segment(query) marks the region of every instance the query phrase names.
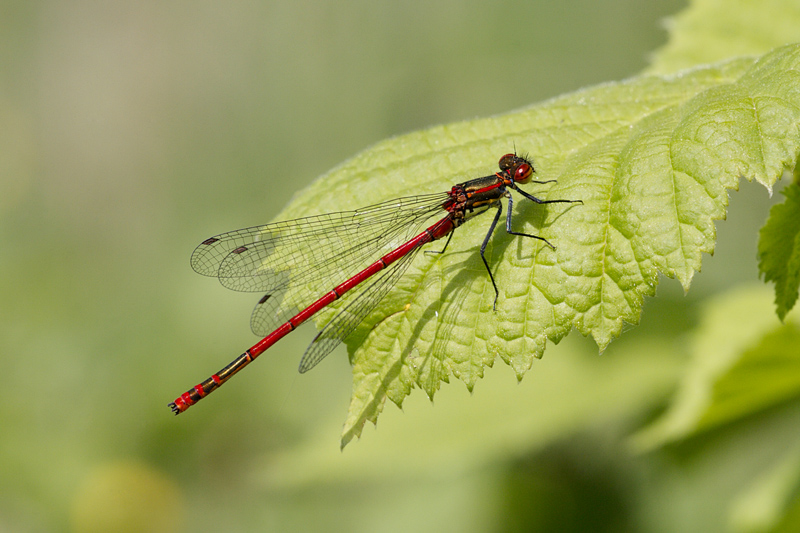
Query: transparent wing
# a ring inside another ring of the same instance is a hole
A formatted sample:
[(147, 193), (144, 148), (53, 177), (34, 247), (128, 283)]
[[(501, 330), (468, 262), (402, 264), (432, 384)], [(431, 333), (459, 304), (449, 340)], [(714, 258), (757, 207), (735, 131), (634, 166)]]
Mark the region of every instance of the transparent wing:
[(320, 215), (237, 230), (207, 239), (195, 249), (191, 261), (193, 269), (203, 275), (218, 277), (224, 286), (237, 291), (262, 291), (266, 293), (254, 310), (251, 319), (251, 326), (256, 335), (266, 335), (313, 302), (323, 294), (420, 232), (433, 215), (443, 213), (442, 204), (448, 197), (447, 192), (427, 195), (400, 198), (357, 210)]
[(299, 371), (304, 374), (319, 363), (349, 335), (354, 331), (357, 327), (375, 308), (397, 282), (411, 263), (419, 248), (417, 248), (388, 267), (382, 275), (363, 288), (354, 299), (335, 316), (318, 334), (307, 349), (300, 363)]

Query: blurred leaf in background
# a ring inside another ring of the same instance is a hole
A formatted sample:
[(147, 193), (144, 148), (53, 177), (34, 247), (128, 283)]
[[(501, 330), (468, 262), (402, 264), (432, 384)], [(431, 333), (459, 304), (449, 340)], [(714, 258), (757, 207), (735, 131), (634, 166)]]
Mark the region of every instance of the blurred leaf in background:
[[(313, 331), (295, 334), (201, 409), (177, 420), (170, 416), (165, 403), (247, 346), (252, 297), (230, 293), (192, 273), (187, 262), (193, 246), (212, 233), (269, 221), (295, 192), (335, 165), (380, 139), (419, 128), (506, 111), (585, 86), (632, 76), (647, 66), (647, 55), (667, 41), (659, 21), (685, 7), (682, 2), (448, 2), (431, 4), (202, 2), (68, 3), (7, 1), (0, 6), (0, 342), (6, 380), (0, 390), (0, 529), (19, 531), (112, 529), (106, 518), (138, 516), (140, 530), (192, 530), (212, 524), (226, 531), (278, 530), (373, 531), (425, 530), (508, 531), (561, 523), (577, 530), (679, 530), (765, 522), (757, 512), (731, 514), (735, 481), (763, 476), (746, 486), (759, 494), (781, 494), (791, 517), (791, 481), (770, 477), (775, 449), (791, 466), (790, 429), (791, 404), (769, 416), (753, 416), (736, 434), (725, 426), (676, 448), (665, 446), (637, 456), (624, 440), (665, 408), (689, 355), (681, 339), (694, 325), (699, 300), (756, 277), (755, 234), (772, 202), (763, 191), (733, 194), (728, 222), (718, 224), (718, 246), (687, 297), (672, 283), (661, 284), (657, 298), (647, 302), (643, 321), (598, 358), (594, 345), (574, 335), (557, 347), (517, 386), (512, 371), (497, 367), (470, 394), (458, 384), (440, 392), (433, 407), (422, 394), (383, 414), (380, 428), (340, 454), (337, 444), (352, 378), (344, 353), (332, 355), (321, 368), (298, 379), (296, 365)], [(730, 52), (760, 54), (792, 38), (771, 29), (792, 28), (790, 3), (772, 2), (760, 12), (773, 17), (760, 39)], [(726, 5), (704, 19), (731, 26), (751, 12)], [(674, 20), (674, 31), (690, 32), (685, 21), (697, 8)], [(147, 498), (165, 493), (174, 513)], [(770, 447), (757, 436), (767, 427)]]
[(771, 207), (769, 218), (760, 232), (759, 241), (759, 269), (765, 281), (775, 283), (777, 314), (782, 321), (792, 308), (797, 300), (800, 283), (800, 168), (795, 167), (795, 180), (793, 185), (783, 189), (784, 202)]

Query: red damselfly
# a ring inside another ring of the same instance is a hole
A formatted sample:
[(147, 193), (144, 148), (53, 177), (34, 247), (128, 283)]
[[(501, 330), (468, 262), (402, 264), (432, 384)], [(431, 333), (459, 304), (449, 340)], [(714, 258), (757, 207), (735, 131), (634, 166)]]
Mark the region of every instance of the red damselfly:
[[(422, 246), (432, 241), (447, 237), (443, 250), (431, 253), (443, 253), (449, 244), (454, 229), (487, 209), (496, 208), (497, 212), (480, 248), (480, 254), (494, 288), (496, 305), (499, 292), (484, 252), (502, 214), (502, 200), (507, 198), (506, 230), (509, 234), (537, 239), (555, 249), (544, 237), (512, 231), (513, 199), (509, 189), (538, 204), (583, 202), (579, 200), (542, 200), (518, 188), (517, 184), (553, 182), (532, 180), (534, 169), (530, 159), (513, 153), (499, 159), (499, 172), (455, 185), (448, 192), (395, 199), (358, 210), (320, 215), (243, 229), (221, 234), (203, 241), (192, 254), (191, 265), (197, 273), (218, 278), (224, 286), (234, 290), (264, 292), (251, 316), (251, 330), (264, 338), (218, 372), (168, 404), (177, 415), (216, 389), (280, 339), (349, 291), (357, 288), (358, 292), (317, 335), (302, 357), (299, 369), (301, 373), (312, 369), (360, 324), (397, 282)], [(339, 279), (344, 281), (328, 292), (315, 291), (313, 287)], [(425, 228), (432, 216), (445, 211), (443, 218)]]

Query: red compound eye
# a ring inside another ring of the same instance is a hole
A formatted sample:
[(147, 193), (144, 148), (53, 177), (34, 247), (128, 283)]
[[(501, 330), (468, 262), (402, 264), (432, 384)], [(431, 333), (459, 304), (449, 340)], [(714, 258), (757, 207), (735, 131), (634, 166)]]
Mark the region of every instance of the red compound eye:
[(528, 163), (524, 163), (519, 165), (514, 172), (514, 176), (513, 177), (516, 182), (521, 182), (523, 183), (527, 181), (531, 178), (533, 171), (532, 167)]

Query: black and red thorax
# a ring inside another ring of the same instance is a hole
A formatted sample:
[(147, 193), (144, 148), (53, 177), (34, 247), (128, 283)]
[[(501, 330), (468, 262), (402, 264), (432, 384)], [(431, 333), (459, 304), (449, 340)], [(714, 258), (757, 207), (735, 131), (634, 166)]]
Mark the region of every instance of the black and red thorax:
[(492, 175), (473, 179), (453, 186), (448, 193), (449, 197), (441, 206), (448, 211), (454, 227), (458, 227), (467, 220), (491, 207), (495, 206), (505, 197), (509, 195), (507, 187), (516, 189), (516, 183), (526, 183), (530, 181), (534, 171), (532, 163), (524, 157), (513, 154), (507, 154), (501, 158), (499, 163), (500, 171)]

